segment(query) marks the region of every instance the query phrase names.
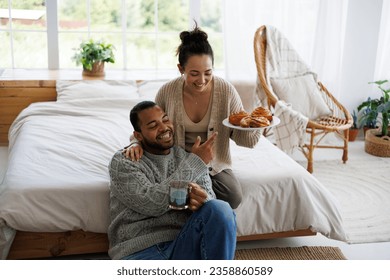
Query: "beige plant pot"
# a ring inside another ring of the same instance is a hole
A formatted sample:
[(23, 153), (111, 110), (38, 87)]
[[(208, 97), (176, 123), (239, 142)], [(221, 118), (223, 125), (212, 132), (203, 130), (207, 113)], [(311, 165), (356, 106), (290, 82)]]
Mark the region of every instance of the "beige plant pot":
[(105, 76), (104, 66), (104, 62), (99, 61), (94, 63), (91, 71), (86, 69), (83, 69), (83, 75), (88, 76), (96, 77), (100, 77)]
[(366, 131), (365, 142), (365, 151), (370, 154), (381, 157), (390, 157), (390, 138), (389, 136), (385, 136), (379, 137), (380, 133), (381, 132), (377, 129), (371, 129)]

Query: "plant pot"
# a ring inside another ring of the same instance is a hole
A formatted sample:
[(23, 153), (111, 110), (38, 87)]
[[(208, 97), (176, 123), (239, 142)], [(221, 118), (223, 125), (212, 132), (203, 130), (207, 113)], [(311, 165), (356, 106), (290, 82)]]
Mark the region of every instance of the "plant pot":
[(377, 129), (371, 129), (366, 131), (365, 142), (365, 151), (370, 154), (373, 155), (381, 157), (390, 157), (390, 137), (389, 135), (385, 136), (377, 136), (381, 134), (381, 132)]
[(377, 125), (375, 128), (367, 126), (363, 126), (364, 138), (366, 136), (366, 132), (371, 129), (377, 129), (378, 127)]
[(88, 70), (84, 68), (83, 71), (83, 75), (88, 76), (96, 77), (100, 77), (105, 76), (104, 67), (104, 62), (100, 61), (93, 63), (93, 65), (92, 70)]
[(350, 128), (349, 131), (349, 141), (351, 142), (355, 141), (358, 135), (359, 131), (359, 129), (355, 128)]

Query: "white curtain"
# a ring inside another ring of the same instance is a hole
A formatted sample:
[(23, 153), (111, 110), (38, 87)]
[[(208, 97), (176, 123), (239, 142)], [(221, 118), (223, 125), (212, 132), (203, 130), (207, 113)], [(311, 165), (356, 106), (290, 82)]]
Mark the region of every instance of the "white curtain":
[[(389, 18), (390, 10), (390, 0), (384, 0), (382, 6), (382, 10), (381, 23), (379, 33), (379, 39), (378, 46), (376, 63), (374, 80), (390, 79), (390, 16)], [(376, 92), (378, 90), (375, 88)]]
[(335, 0), (329, 1), (325, 0), (321, 0), (319, 4), (316, 29), (313, 44), (312, 54), (310, 64), (313, 70), (318, 74), (321, 81), (328, 89), (331, 89), (332, 94), (338, 99), (340, 98), (341, 84), (342, 59), (342, 55), (344, 48), (344, 40), (345, 34), (347, 9), (348, 1), (341, 1)]
[(255, 31), (262, 25), (272, 25), (280, 30), (289, 40), (305, 62), (318, 74), (319, 78), (326, 85), (330, 84), (336, 96), (339, 86), (345, 25), (345, 16), (348, 0), (242, 0), (238, 1), (224, 0), (224, 29), (225, 62), (226, 70), (225, 77), (230, 80), (256, 81), (256, 69), (254, 60), (253, 41)]

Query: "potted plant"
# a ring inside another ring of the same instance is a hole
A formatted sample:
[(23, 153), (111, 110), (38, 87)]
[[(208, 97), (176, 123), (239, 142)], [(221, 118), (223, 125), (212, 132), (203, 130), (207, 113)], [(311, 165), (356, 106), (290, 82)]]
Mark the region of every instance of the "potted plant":
[(116, 48), (111, 44), (107, 44), (102, 41), (94, 41), (92, 38), (87, 41), (83, 41), (78, 48), (75, 49), (76, 52), (72, 58), (76, 63), (76, 65), (83, 65), (83, 75), (96, 76), (104, 76), (104, 62), (115, 63), (115, 59), (113, 51)]
[(349, 138), (348, 138), (351, 142), (355, 141), (358, 134), (359, 133), (358, 120), (357, 114), (355, 110), (353, 110), (352, 116), (353, 120), (353, 124), (349, 129)]
[(377, 128), (376, 123), (377, 125), (377, 121), (378, 113), (377, 108), (379, 105), (379, 99), (371, 99), (369, 96), (368, 99), (360, 104), (357, 109), (358, 109), (359, 115), (359, 122), (363, 128), (364, 132), (364, 136), (366, 132), (369, 129)]
[(366, 106), (360, 106), (360, 109), (366, 110), (369, 105), (371, 110), (370, 113), (372, 116), (376, 115), (375, 124), (376, 124), (378, 120), (379, 115), (381, 116), (380, 127), (376, 129), (371, 129), (367, 130), (365, 140), (365, 151), (373, 155), (385, 157), (390, 157), (390, 139), (389, 130), (390, 108), (390, 101), (389, 99), (390, 87), (384, 89), (384, 85), (390, 82), (387, 80), (382, 80), (373, 82), (371, 82), (376, 84), (381, 91), (382, 96), (379, 98), (370, 100), (370, 103), (367, 103)]

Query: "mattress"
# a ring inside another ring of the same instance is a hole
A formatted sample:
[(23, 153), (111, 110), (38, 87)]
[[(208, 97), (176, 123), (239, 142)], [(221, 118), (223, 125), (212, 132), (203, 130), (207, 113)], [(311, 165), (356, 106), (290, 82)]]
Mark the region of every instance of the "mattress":
[(2, 182), (7, 166), (8, 158), (8, 148), (6, 147), (0, 147), (0, 182)]
[[(108, 164), (114, 153), (128, 144), (132, 129), (129, 119), (129, 110), (141, 99), (111, 98), (107, 97), (34, 103), (21, 112), (10, 128), (9, 137), (9, 155), (8, 166), (3, 182), (0, 186), (0, 226), (22, 231), (41, 232), (60, 232), (79, 229), (99, 233), (105, 233), (109, 223), (109, 183)], [(302, 167), (263, 137), (254, 149), (240, 147), (231, 141), (231, 148), (234, 172), (243, 186), (243, 202), (236, 210), (238, 236), (286, 231), (310, 228), (332, 239), (346, 240), (336, 200), (325, 187)]]

